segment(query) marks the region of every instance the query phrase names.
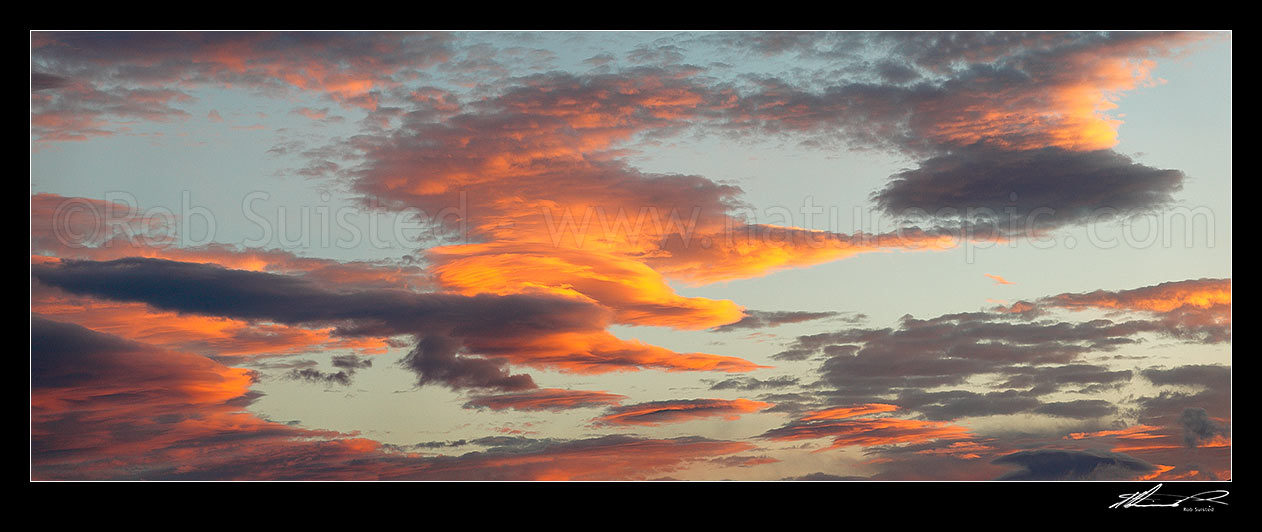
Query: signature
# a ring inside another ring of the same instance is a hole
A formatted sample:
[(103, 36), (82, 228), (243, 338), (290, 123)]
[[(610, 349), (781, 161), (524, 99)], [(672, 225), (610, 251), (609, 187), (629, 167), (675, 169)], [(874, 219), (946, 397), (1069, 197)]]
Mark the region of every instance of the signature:
[(1225, 490), (1211, 490), (1188, 496), (1165, 494), (1157, 493), (1163, 484), (1159, 484), (1146, 491), (1118, 495), (1122, 500), (1113, 504), (1108, 508), (1155, 507), (1164, 507), (1171, 508), (1178, 507), (1182, 504), (1189, 501), (1227, 505), (1225, 501), (1218, 500), (1230, 494)]

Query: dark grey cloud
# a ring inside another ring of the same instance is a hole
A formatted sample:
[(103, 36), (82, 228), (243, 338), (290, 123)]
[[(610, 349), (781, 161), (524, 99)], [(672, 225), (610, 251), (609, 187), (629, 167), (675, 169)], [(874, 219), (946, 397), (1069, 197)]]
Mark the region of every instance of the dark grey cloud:
[(1211, 418), (1204, 408), (1189, 408), (1184, 410), (1179, 418), (1184, 430), (1184, 440), (1187, 447), (1196, 448), (1200, 442), (1210, 440), (1219, 435), (1225, 436), (1229, 435), (1228, 429)]
[(903, 84), (918, 80), (921, 76), (919, 72), (902, 61), (890, 59), (886, 59), (877, 62), (874, 66), (876, 72), (884, 82), (895, 84)]
[(772, 359), (794, 361), (807, 359), (828, 349), (834, 350), (828, 355), (833, 356), (841, 354), (852, 354), (859, 349), (859, 345), (846, 345), (845, 342), (862, 341), (854, 335), (853, 331), (830, 333), (821, 333), (799, 336), (784, 350), (772, 355)]
[(1181, 171), (1148, 167), (1112, 150), (1072, 151), (1054, 147), (1016, 151), (979, 146), (968, 146), (922, 161), (918, 168), (894, 174), (885, 188), (873, 195), (876, 205), (889, 215), (920, 225), (961, 227), (966, 225), (977, 234), (1025, 235), (1072, 224), (1115, 221), (1125, 216), (1152, 212), (1173, 202), (1173, 194), (1181, 190), (1185, 176)]
[(335, 367), (341, 368), (351, 372), (360, 369), (372, 367), (372, 360), (367, 358), (360, 357), (352, 354), (334, 355), (331, 360), (331, 364)]
[(489, 436), (472, 439), (469, 443), (487, 448), (488, 452), (501, 453), (528, 453), (540, 451), (557, 444), (566, 441), (552, 438), (534, 438), (523, 436)]
[(752, 377), (734, 377), (717, 382), (711, 385), (710, 390), (750, 390), (783, 388), (792, 387), (798, 385), (799, 381), (798, 377), (787, 375), (783, 375), (763, 379), (759, 379)]
[(1045, 50), (1053, 46), (1077, 42), (1084, 43), (1107, 39), (1106, 34), (1093, 33), (1037, 32), (1002, 32), (885, 32), (872, 34), (871, 41), (874, 46), (888, 47), (892, 54), (905, 59), (909, 62), (934, 73), (945, 73), (971, 63), (993, 63), (1020, 53)]
[(303, 368), (299, 369), (293, 369), (289, 372), (285, 374), (286, 378), (294, 380), (300, 380), (308, 382), (326, 384), (336, 384), (344, 386), (351, 384), (351, 377), (349, 373), (345, 371), (340, 371), (333, 373), (328, 373), (322, 372), (313, 368)]
[(296, 360), (282, 360), (254, 361), (247, 361), (248, 366), (262, 370), (283, 369), (294, 369), (313, 368), (319, 365), (318, 361), (308, 359)]
[(787, 413), (797, 416), (807, 411), (820, 410), (826, 408), (832, 404), (828, 399), (826, 391), (821, 393), (809, 392), (767, 393), (759, 395), (757, 399), (775, 404), (765, 412), (778, 412)]
[(937, 392), (925, 392), (917, 390), (906, 390), (899, 395), (895, 403), (902, 408), (920, 413), (927, 419), (935, 421), (944, 421), (957, 419), (963, 417), (979, 417), (997, 415), (1005, 415), (1031, 411), (1038, 408), (1043, 404), (1037, 398), (1015, 390), (982, 393), (960, 390)]
[(1059, 480), (1131, 480), (1141, 475), (1157, 471), (1156, 467), (1146, 461), (1123, 454), (1089, 450), (1083, 451), (1048, 449), (1015, 452), (993, 460), (993, 464), (1018, 467), (1022, 469), (1002, 475), (998, 480), (1036, 481)]
[(469, 444), (468, 440), (461, 439), (461, 440), (429, 441), (413, 444), (411, 447), (415, 449), (433, 449), (465, 446)]
[(1210, 416), (1229, 419), (1231, 415), (1231, 367), (1220, 365), (1187, 365), (1170, 368), (1150, 368), (1140, 371), (1141, 376), (1157, 385), (1176, 387), (1159, 391), (1156, 395), (1138, 397), (1135, 402), (1141, 407), (1141, 421), (1150, 423), (1179, 418), (1189, 409), (1206, 411)]
[(219, 266), (150, 259), (130, 258), (107, 262), (66, 262), (59, 266), (33, 265), (32, 274), (39, 282), (74, 293), (124, 301), (140, 301), (159, 309), (249, 320), (270, 320), (290, 325), (315, 324), (336, 326), (337, 334), (390, 336), (408, 334), (418, 337), (415, 349), (403, 360), (406, 366), (416, 371), (420, 383), (440, 383), (455, 387), (482, 387), (515, 390), (535, 387), (528, 375), (510, 375), (502, 360), (461, 355), (465, 340), (474, 337), (503, 339), (564, 330), (592, 330), (602, 328), (602, 309), (568, 299), (530, 296), (463, 296), (384, 290), (337, 293), (302, 279), (274, 274), (225, 269)]
[(151, 480), (522, 480), (552, 478), (559, 470), (589, 480), (640, 478), (674, 470), (688, 463), (753, 450), (751, 444), (698, 438), (656, 440), (625, 436), (564, 440), (499, 437), (447, 442), (423, 442), (412, 449), (436, 449), (473, 444), (487, 449), (452, 457), (419, 458), (395, 452), (402, 449), (327, 431), (311, 431), (258, 419), (241, 412), (259, 394), (245, 392), (233, 398), (223, 393), (241, 385), (242, 373), (201, 356), (170, 351), (31, 315), (32, 406), (32, 477), (38, 479)]
[[(1139, 413), (1146, 419), (1177, 413), (1188, 407), (1225, 404), (1223, 392), (1164, 390), (1154, 397), (1132, 397), (1120, 402), (1097, 399), (1091, 395), (1113, 390), (1131, 381), (1138, 371), (1084, 362), (1086, 358), (1143, 343), (1146, 335), (1168, 333), (1168, 325), (1163, 319), (1060, 321), (1048, 312), (1035, 313), (998, 310), (949, 314), (927, 319), (904, 316), (896, 327), (880, 329), (857, 328), (800, 336), (772, 358), (801, 360), (820, 356), (819, 381), (798, 385), (800, 392), (760, 396), (776, 404), (771, 411), (797, 414), (838, 404), (887, 403), (896, 405), (912, 417), (934, 421), (949, 421), (961, 418), (1019, 414), (1041, 415), (1080, 420), (1093, 420), (1126, 413)], [(1144, 370), (1140, 375), (1159, 384), (1201, 383), (1225, 389), (1227, 368), (1210, 366)], [(745, 380), (731, 379), (722, 382), (723, 387), (740, 388)], [(1089, 396), (1067, 401), (1065, 392)], [(1230, 416), (1217, 407), (1210, 412), (1217, 417)], [(1154, 423), (1169, 425), (1170, 419)], [(1176, 336), (1179, 341), (1197, 341)]]
[[(342, 104), (375, 107), (383, 85), (414, 76), (425, 67), (443, 61), (451, 54), (453, 36), (439, 33), (397, 32), (354, 33), (350, 32), (36, 32), (32, 34), (31, 68), (41, 76), (32, 80), (32, 132), (41, 140), (77, 140), (125, 131), (120, 122), (138, 120), (173, 121), (191, 116), (179, 107), (194, 99), (180, 89), (229, 85), (279, 95), (291, 90), (312, 90)], [(345, 79), (365, 80), (374, 85), (373, 90), (346, 89)], [(33, 90), (53, 85), (72, 86), (75, 90)], [(322, 69), (310, 69), (311, 61), (320, 62)]]
[(1179, 386), (1202, 387), (1210, 389), (1221, 389), (1229, 386), (1231, 377), (1231, 366), (1215, 365), (1186, 365), (1172, 368), (1149, 368), (1141, 371), (1140, 375), (1154, 384), (1160, 385)]
[(797, 311), (769, 311), (745, 310), (746, 316), (739, 321), (711, 329), (716, 332), (726, 332), (741, 329), (758, 329), (778, 326), (783, 324), (796, 323), (833, 317), (842, 315), (842, 313), (829, 311), (821, 312)]
[(61, 88), (70, 84), (71, 80), (67, 78), (60, 76), (38, 72), (31, 72), (30, 76), (31, 90), (36, 91)]
[(311, 367), (295, 367), (285, 374), (285, 378), (321, 384), (335, 384), (345, 386), (351, 384), (353, 377), (358, 370), (372, 366), (372, 361), (352, 354), (334, 355), (331, 360), (331, 364), (340, 370), (335, 372), (323, 372)]
[(902, 408), (919, 413), (926, 419), (936, 421), (948, 421), (966, 417), (979, 417), (1028, 413), (1077, 419), (1093, 419), (1118, 413), (1118, 407), (1109, 401), (1097, 400), (1086, 400), (1046, 402), (1039, 397), (1056, 391), (1053, 389), (1043, 389), (1036, 387), (1029, 390), (1007, 390), (982, 393), (964, 390), (925, 392), (913, 389), (903, 391), (892, 402)]
[(503, 361), (491, 359), (460, 356), (461, 342), (450, 337), (429, 335), (420, 339), (416, 347), (403, 358), (402, 364), (418, 373), (418, 384), (445, 384), (454, 388), (493, 388), (507, 391), (532, 389), (536, 387), (531, 376), (524, 374), (512, 374)]
[(114, 336), (96, 332), (77, 325), (50, 320), (33, 314), (31, 318), (31, 385), (33, 389), (50, 388), (66, 388), (86, 385), (103, 378), (117, 378), (121, 381), (127, 381), (124, 368), (110, 362), (133, 352), (152, 351), (151, 347)]
[(1131, 381), (1134, 372), (1127, 370), (1114, 370), (1104, 366), (1085, 364), (1071, 364), (1059, 366), (1011, 367), (1005, 372), (1010, 376), (1000, 385), (1011, 388), (1033, 388), (1045, 393), (1050, 393), (1070, 384), (1084, 385), (1121, 383)]
[(1186, 176), (1179, 170), (1148, 167), (1109, 149), (1116, 126), (1098, 113), (1082, 113), (1081, 108), (1129, 83), (1118, 81), (1132, 74), (1111, 71), (1112, 65), (1169, 56), (1203, 35), (1149, 32), (897, 32), (882, 33), (772, 32), (728, 35), (719, 39), (725, 44), (765, 55), (790, 54), (839, 64), (832, 79), (796, 79), (790, 76), (753, 78), (741, 89), (736, 111), (719, 122), (739, 136), (785, 135), (809, 146), (841, 146), (897, 152), (919, 158), (918, 167), (892, 175), (887, 186), (873, 194), (878, 208), (905, 222), (930, 229), (1016, 236), (1033, 232), (1151, 212), (1171, 204)]
[[(947, 314), (924, 320), (905, 315), (897, 329), (857, 329), (800, 337), (788, 346), (790, 353), (802, 353), (803, 357), (822, 352), (829, 355), (820, 368), (822, 382), (859, 394), (882, 394), (892, 390), (962, 385), (970, 376), (991, 373), (1023, 372), (1032, 366), (1065, 365), (1087, 353), (1111, 351), (1134, 341), (1135, 335), (1160, 329), (1159, 324), (1143, 321), (1116, 322), (1109, 320), (1095, 320), (1079, 323), (1050, 321), (1014, 322), (1011, 315), (985, 313)], [(838, 346), (830, 353), (829, 346)]]
[[(441, 61), (451, 53), (453, 36), (441, 33), (399, 32), (103, 32), (38, 32), (32, 36), (32, 65), (42, 65), (44, 72), (73, 72), (120, 82), (180, 81), (182, 75), (187, 82), (215, 81), (270, 86), (281, 84), (282, 67), (298, 67), (302, 61), (320, 60), (338, 72), (364, 74), (373, 79), (385, 79), (408, 68), (418, 68)], [(231, 68), (234, 61), (241, 61), (240, 68)]]

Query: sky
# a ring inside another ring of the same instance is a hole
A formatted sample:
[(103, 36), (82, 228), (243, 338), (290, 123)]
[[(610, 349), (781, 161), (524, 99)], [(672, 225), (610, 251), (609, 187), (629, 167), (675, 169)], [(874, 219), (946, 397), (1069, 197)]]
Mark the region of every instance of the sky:
[(30, 477), (35, 480), (1068, 480), (1227, 480), (1231, 479), (1231, 32), (57, 32), (33, 31), (31, 45)]

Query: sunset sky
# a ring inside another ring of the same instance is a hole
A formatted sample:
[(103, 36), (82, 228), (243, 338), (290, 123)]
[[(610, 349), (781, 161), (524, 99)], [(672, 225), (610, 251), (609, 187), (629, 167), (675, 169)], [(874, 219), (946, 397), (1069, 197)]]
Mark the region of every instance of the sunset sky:
[(1231, 479), (1232, 33), (848, 32), (37, 32), (31, 32), (31, 479), (54, 480), (1226, 480)]

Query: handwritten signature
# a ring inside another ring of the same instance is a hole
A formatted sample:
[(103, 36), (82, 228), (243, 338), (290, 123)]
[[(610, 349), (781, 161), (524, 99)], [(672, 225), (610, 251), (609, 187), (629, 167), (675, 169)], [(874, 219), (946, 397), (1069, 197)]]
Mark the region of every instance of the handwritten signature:
[(1211, 490), (1188, 496), (1157, 493), (1163, 484), (1159, 484), (1146, 491), (1118, 495), (1122, 500), (1109, 506), (1109, 508), (1158, 507), (1175, 508), (1188, 501), (1228, 505), (1225, 501), (1218, 500), (1230, 494), (1225, 490)]

